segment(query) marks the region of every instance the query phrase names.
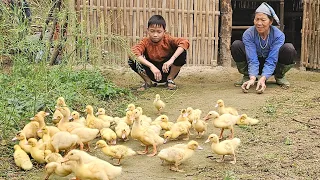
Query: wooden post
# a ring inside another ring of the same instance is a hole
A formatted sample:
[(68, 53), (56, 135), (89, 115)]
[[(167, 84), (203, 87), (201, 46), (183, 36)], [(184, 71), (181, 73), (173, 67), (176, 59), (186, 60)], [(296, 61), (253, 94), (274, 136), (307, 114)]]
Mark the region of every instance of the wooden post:
[(222, 0), (221, 3), (221, 17), (220, 38), (220, 61), (224, 67), (231, 67), (231, 53), (230, 48), (231, 44), (232, 24), (232, 15), (231, 0)]

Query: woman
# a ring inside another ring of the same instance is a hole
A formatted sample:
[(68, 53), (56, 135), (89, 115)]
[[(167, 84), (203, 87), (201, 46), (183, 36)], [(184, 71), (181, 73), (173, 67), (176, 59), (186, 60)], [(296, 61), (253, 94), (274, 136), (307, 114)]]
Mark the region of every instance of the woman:
[(276, 83), (286, 88), (290, 86), (290, 83), (285, 79), (284, 75), (294, 64), (294, 58), (297, 53), (295, 49), (291, 43), (285, 43), (285, 34), (276, 27), (271, 25), (274, 20), (279, 24), (280, 24), (279, 20), (272, 7), (264, 2), (255, 10), (254, 25), (245, 31), (242, 38), (243, 41), (238, 40), (234, 41), (231, 47), (231, 53), (233, 58), (236, 63), (238, 70), (243, 76), (242, 82), (234, 84), (241, 86), (244, 92), (247, 92), (250, 87), (254, 85), (258, 75), (261, 75), (256, 88), (257, 93), (263, 93), (266, 88), (266, 82), (270, 76), (275, 75)]

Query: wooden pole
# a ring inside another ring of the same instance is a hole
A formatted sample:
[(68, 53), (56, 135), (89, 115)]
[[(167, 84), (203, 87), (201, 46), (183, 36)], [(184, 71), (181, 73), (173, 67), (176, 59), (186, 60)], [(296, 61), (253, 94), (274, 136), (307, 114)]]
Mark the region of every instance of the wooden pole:
[(220, 39), (220, 57), (222, 65), (226, 67), (231, 67), (231, 53), (230, 48), (231, 44), (232, 24), (232, 15), (231, 0), (222, 0), (221, 3), (221, 21), (220, 34), (221, 32)]

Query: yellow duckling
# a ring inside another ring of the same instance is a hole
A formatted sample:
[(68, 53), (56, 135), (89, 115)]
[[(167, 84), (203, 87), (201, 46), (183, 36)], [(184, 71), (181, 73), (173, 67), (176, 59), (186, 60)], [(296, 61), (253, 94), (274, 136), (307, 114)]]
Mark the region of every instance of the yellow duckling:
[(165, 137), (164, 143), (165, 143), (170, 139), (176, 139), (180, 136), (182, 135), (186, 135), (187, 137), (182, 140), (189, 140), (190, 132), (189, 128), (190, 128), (188, 123), (184, 122), (178, 122), (174, 124), (173, 124), (170, 130), (165, 132), (164, 135), (164, 139)]
[(38, 137), (37, 132), (39, 128), (40, 127), (38, 122), (33, 120), (34, 119), (30, 119), (31, 121), (27, 124), (26, 124), (22, 130), (22, 131), (24, 134), (26, 138), (27, 139), (32, 138), (36, 138)]
[(243, 114), (239, 120), (238, 120), (236, 124), (239, 125), (254, 125), (260, 122), (259, 121), (258, 119), (251, 118), (249, 117), (245, 114)]
[(123, 117), (124, 122), (128, 125), (131, 126), (132, 125), (134, 120), (133, 111), (128, 111), (127, 110), (126, 115), (127, 116)]
[(59, 97), (56, 102), (56, 107), (67, 107), (66, 102), (65, 104), (65, 99), (63, 97)]
[(136, 107), (137, 110), (139, 110), (141, 115), (140, 116), (140, 120), (146, 123), (147, 123), (151, 124), (152, 120), (151, 117), (149, 117), (143, 114), (143, 110), (142, 107)]
[(98, 108), (98, 110), (96, 114), (98, 117), (98, 118), (102, 119), (102, 120), (110, 123), (114, 121), (114, 118), (110, 116), (106, 115), (105, 109), (103, 108)]
[(220, 115), (215, 111), (210, 111), (206, 116), (204, 119), (205, 120), (210, 120), (212, 119), (213, 126), (217, 128), (221, 128), (221, 130), (219, 138), (222, 139), (223, 135), (224, 128), (225, 129), (230, 129), (231, 133), (229, 137), (229, 138), (233, 138), (234, 136), (234, 127), (233, 127), (236, 123), (241, 117), (242, 116), (237, 116), (229, 114), (224, 114)]
[(198, 119), (194, 119), (192, 124), (195, 131), (197, 132), (198, 136), (195, 138), (202, 138), (203, 134), (207, 131), (207, 123), (205, 121)]
[(132, 102), (130, 105), (129, 103), (126, 109), (126, 111), (132, 111), (137, 108), (135, 106)]
[(118, 138), (120, 138), (124, 140), (125, 141), (129, 140), (129, 136), (131, 131), (129, 125), (123, 121), (119, 121), (115, 128), (115, 132)]
[(211, 148), (214, 154), (223, 155), (221, 160), (218, 160), (218, 162), (220, 162), (224, 161), (224, 156), (227, 155), (233, 155), (234, 159), (234, 160), (229, 163), (235, 164), (236, 162), (236, 160), (235, 151), (240, 144), (240, 142), (241, 142), (239, 138), (234, 138), (229, 140), (225, 140), (221, 142), (219, 142), (219, 139), (217, 135), (215, 134), (211, 134), (205, 142), (205, 143), (212, 142)]
[(45, 162), (45, 157), (44, 150), (40, 150), (38, 146), (37, 145), (37, 140), (35, 138), (31, 138), (29, 139), (28, 140), (28, 144), (31, 145), (31, 149), (30, 153), (33, 159), (35, 159), (38, 163), (42, 164), (47, 162)]
[(145, 150), (143, 151), (138, 152), (138, 154), (147, 154), (148, 152), (148, 148), (149, 146), (153, 146), (153, 153), (147, 156), (152, 156), (156, 155), (157, 151), (157, 147), (159, 144), (163, 144), (164, 140), (164, 139), (159, 136), (153, 129), (149, 128), (143, 128), (140, 123), (141, 119), (140, 121), (141, 112), (137, 109), (136, 108), (133, 112), (133, 113), (135, 117), (134, 123), (132, 127), (131, 133), (131, 137), (138, 140), (145, 145)]
[(74, 122), (69, 122), (70, 117), (71, 117), (69, 112), (67, 108), (65, 107), (61, 107), (59, 108), (58, 108), (62, 115), (63, 116), (59, 116), (56, 118), (60, 119), (59, 124), (58, 122), (57, 127), (62, 131), (66, 131), (70, 132), (77, 128), (84, 127), (84, 126), (85, 125)]
[(54, 162), (58, 162), (62, 160), (64, 158), (60, 155), (62, 154), (56, 153), (54, 153), (50, 150), (46, 150), (44, 151), (45, 157), (46, 164), (47, 163)]
[(60, 163), (62, 162), (49, 162), (45, 167), (45, 180), (48, 180), (51, 175), (54, 174), (55, 174), (60, 177), (64, 177), (67, 176), (72, 173), (72, 171), (70, 163), (68, 162)]
[(55, 124), (59, 123), (59, 120), (61, 120), (56, 117), (61, 116), (62, 116), (62, 113), (56, 108), (53, 114), (52, 118), (52, 122)]
[(40, 132), (42, 134), (42, 138), (41, 138), (46, 150), (54, 151), (54, 149), (51, 143), (51, 137), (49, 132), (50, 132), (48, 127), (46, 126), (42, 127), (38, 132)]
[(83, 125), (84, 127), (86, 125), (86, 121), (84, 117), (80, 117), (80, 116), (79, 112), (75, 111), (74, 110), (71, 114), (71, 118), (73, 121), (72, 122), (78, 123)]
[(232, 107), (225, 107), (224, 102), (223, 100), (219, 99), (217, 102), (216, 106), (214, 107), (218, 107), (218, 111), (219, 115), (226, 114), (238, 115), (238, 113), (236, 109)]
[(202, 118), (201, 117), (201, 115), (202, 111), (199, 109), (193, 109), (192, 107), (188, 107), (186, 110), (187, 116), (190, 123), (194, 122), (193, 121), (193, 120), (198, 119)]
[(72, 150), (65, 156), (63, 162), (70, 162), (71, 168), (76, 177), (80, 179), (88, 179), (111, 180), (120, 175), (122, 171), (122, 167), (117, 167), (103, 160), (96, 158), (87, 163), (84, 162), (84, 157), (86, 157), (83, 152), (76, 151)]
[(80, 145), (80, 149), (83, 150), (83, 144), (78, 136), (79, 135), (68, 133), (70, 132), (65, 131), (61, 131), (57, 133), (51, 138), (51, 143), (55, 150), (54, 152), (59, 153), (60, 150), (70, 151), (68, 150), (73, 149), (76, 145)]
[(23, 151), (24, 150), (26, 153), (30, 154), (31, 150), (31, 145), (29, 145), (25, 135), (24, 132), (20, 131), (16, 134), (16, 135), (12, 140), (12, 141), (19, 140), (19, 145)]
[(33, 120), (39, 123), (39, 130), (38, 128), (37, 134), (39, 138), (42, 138), (42, 134), (43, 135), (41, 131), (38, 131), (40, 130), (44, 127), (46, 126), (48, 129), (50, 133), (49, 135), (52, 136), (59, 131), (60, 131), (57, 127), (53, 126), (47, 126), (44, 119), (45, 117), (46, 116), (50, 114), (43, 111), (41, 111), (39, 112), (32, 118), (29, 120)]
[(178, 166), (183, 162), (191, 157), (196, 149), (203, 149), (203, 148), (199, 146), (198, 142), (192, 140), (186, 144), (178, 144), (168, 148), (163, 149), (159, 152), (158, 157), (163, 161), (161, 162), (166, 161), (170, 163), (172, 163), (175, 165), (170, 167), (170, 170), (181, 172), (185, 172), (183, 170), (179, 169), (179, 167)]
[(29, 170), (32, 169), (33, 165), (31, 162), (31, 161), (27, 153), (23, 150), (21, 148), (19, 145), (14, 145), (14, 160), (16, 165), (21, 168), (25, 170)]
[(163, 130), (169, 131), (173, 125), (174, 123), (169, 121), (169, 120), (168, 116), (164, 115), (161, 115), (160, 118), (160, 122), (161, 120), (160, 125)]
[(100, 148), (101, 148), (102, 152), (107, 155), (113, 158), (118, 159), (118, 162), (114, 165), (120, 165), (120, 162), (123, 158), (131, 156), (136, 155), (136, 152), (132, 150), (133, 149), (127, 147), (123, 145), (119, 145), (111, 146), (107, 145), (107, 144), (104, 140), (100, 140), (96, 142), (96, 146), (95, 149)]
[(71, 131), (70, 133), (73, 134), (77, 135), (82, 143), (85, 145), (86, 145), (88, 151), (90, 152), (90, 141), (94, 140), (99, 134), (99, 130), (98, 129), (94, 129), (85, 127), (79, 127), (81, 128), (77, 128)]
[(157, 110), (158, 114), (161, 114), (161, 112), (165, 107), (166, 104), (160, 99), (160, 95), (158, 94), (157, 93), (153, 102), (153, 104)]
[(112, 129), (108, 128), (104, 128), (100, 130), (101, 137), (106, 140), (107, 140), (108, 144), (112, 144), (114, 145), (116, 144), (117, 136), (117, 135)]
[(100, 130), (104, 128), (109, 128), (110, 126), (110, 122), (105, 122), (102, 120), (96, 117), (95, 116), (93, 112), (93, 107), (91, 105), (87, 105), (85, 110), (87, 114), (86, 123), (87, 123), (87, 127), (92, 128), (98, 129)]

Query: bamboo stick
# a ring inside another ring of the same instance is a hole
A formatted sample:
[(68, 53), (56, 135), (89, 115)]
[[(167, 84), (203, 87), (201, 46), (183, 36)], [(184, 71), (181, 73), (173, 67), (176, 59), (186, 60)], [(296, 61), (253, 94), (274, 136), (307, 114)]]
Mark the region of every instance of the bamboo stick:
[[(194, 3), (194, 15), (193, 13), (194, 17), (193, 30), (194, 33), (193, 34), (194, 37), (198, 37), (197, 34), (197, 21), (198, 23), (197, 16), (197, 0), (195, 0)], [(197, 48), (196, 50), (198, 43), (198, 38), (196, 38), (196, 40), (194, 42), (194, 46), (192, 47), (194, 52), (193, 55), (193, 63), (194, 65), (197, 64), (197, 55), (196, 57)]]
[(147, 36), (147, 30), (146, 25), (148, 21), (147, 12), (147, 1), (145, 0), (143, 0), (143, 37)]
[(193, 62), (193, 42), (192, 38), (193, 34), (193, 22), (194, 24), (193, 17), (193, 13), (192, 15), (191, 10), (193, 10), (193, 0), (188, 0), (188, 13), (187, 11), (188, 19), (188, 24), (189, 30), (188, 28), (189, 32), (188, 36), (189, 38), (189, 53), (187, 57), (188, 57), (187, 65), (190, 65), (192, 63), (190, 59), (190, 56)]
[(173, 36), (181, 37), (181, 21), (179, 21), (179, 14), (181, 13), (178, 13), (179, 5), (179, 1), (175, 1), (175, 16), (174, 23), (176, 26), (174, 27), (176, 30), (177, 31), (175, 35)]
[[(205, 14), (201, 14), (201, 42), (201, 49), (203, 53), (201, 53), (201, 65), (208, 65), (205, 62), (207, 57), (206, 46), (207, 48), (206, 44), (206, 40), (204, 39), (205, 33), (206, 29), (205, 31), (206, 25), (205, 18)], [(207, 4), (202, 2), (204, 1), (200, 1), (201, 3), (201, 9), (206, 9), (205, 5)]]
[[(219, 16), (217, 15), (215, 15), (215, 19), (216, 25), (215, 23), (215, 28), (214, 33), (215, 31), (215, 37), (214, 35), (215, 39), (215, 54), (214, 52), (215, 56), (214, 59), (217, 63), (218, 59), (218, 42), (219, 38), (218, 29), (219, 25), (218, 27), (219, 20)], [(219, 9), (219, 0), (214, 1), (216, 2), (216, 4), (215, 9)]]
[(187, 11), (187, 7), (188, 9), (187, 4), (187, 0), (183, 0), (182, 7), (183, 11), (182, 14), (183, 19), (182, 17), (182, 24), (184, 25), (183, 28), (183, 35), (181, 35), (185, 38), (186, 38), (188, 37), (187, 32), (188, 28), (187, 30), (188, 26), (188, 17), (186, 13)]
[(301, 34), (302, 32), (301, 43), (301, 50), (300, 65), (301, 67), (305, 66), (305, 53), (306, 39), (305, 41), (306, 33), (306, 24), (307, 18), (306, 14), (307, 10), (307, 4), (305, 1), (303, 4), (303, 14), (302, 23), (302, 27)]
[[(317, 29), (317, 40), (316, 44), (317, 44), (319, 45), (315, 47), (317, 47), (317, 56), (318, 62), (317, 61), (318, 66), (317, 69), (320, 69), (320, 45), (319, 47), (320, 43), (320, 24), (318, 21), (317, 26), (318, 24)], [(315, 9), (318, 9), (318, 18), (317, 18), (319, 21), (320, 17), (320, 9), (319, 11), (320, 7), (320, 0), (318, 0), (317, 3), (317, 8)]]
[[(129, 23), (132, 22), (133, 22), (133, 17), (134, 19), (133, 14), (133, 0), (130, 0), (130, 2), (129, 7), (130, 5), (129, 12), (129, 21), (128, 19), (127, 24), (129, 24), (129, 29), (128, 34), (129, 36), (133, 36), (133, 23)], [(133, 38), (132, 37), (131, 41), (134, 45), (136, 42), (137, 41)]]
[[(213, 15), (209, 15), (209, 18), (208, 23), (209, 21), (208, 30), (208, 35), (209, 41), (208, 39), (209, 43), (208, 41), (209, 58), (210, 62), (208, 63), (212, 66), (214, 66), (215, 65), (213, 61), (214, 53), (214, 42), (213, 35), (214, 37), (213, 31), (215, 23), (215, 16)], [(215, 11), (215, 5), (214, 0), (210, 0), (209, 5), (210, 9), (213, 11)]]

